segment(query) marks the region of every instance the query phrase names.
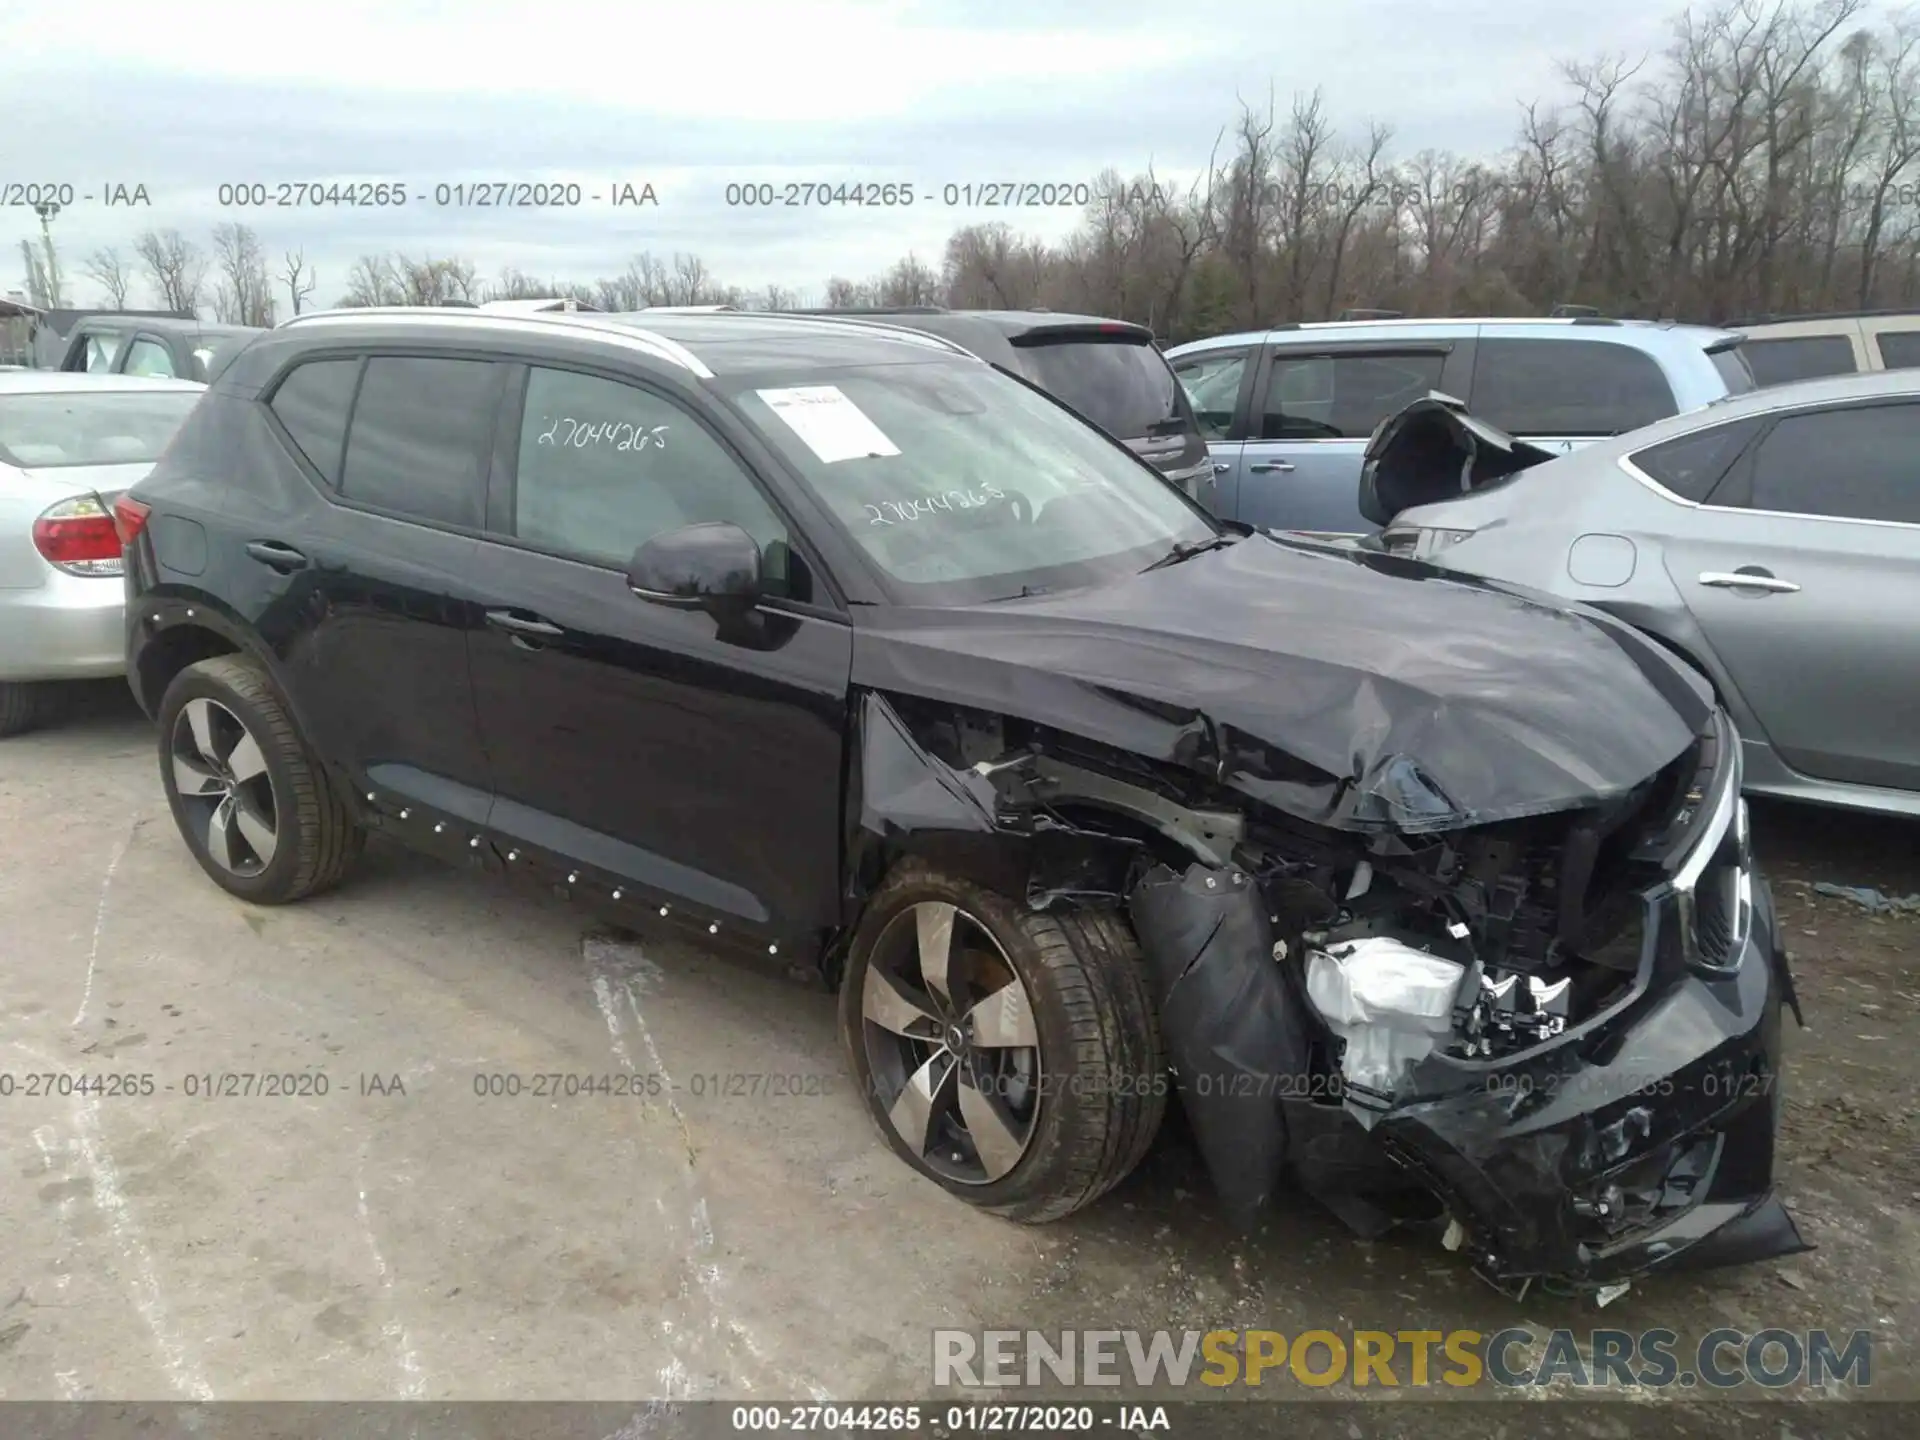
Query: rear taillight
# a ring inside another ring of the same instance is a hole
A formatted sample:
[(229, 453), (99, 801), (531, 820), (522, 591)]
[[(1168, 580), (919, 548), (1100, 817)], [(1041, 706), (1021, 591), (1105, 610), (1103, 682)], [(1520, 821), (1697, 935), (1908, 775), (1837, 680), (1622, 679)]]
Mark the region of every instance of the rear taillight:
[(150, 515), (150, 507), (126, 494), (122, 494), (114, 501), (112, 517), (123, 547), (131, 546), (143, 531)]
[(115, 577), (123, 574), (121, 537), (114, 518), (94, 495), (63, 500), (43, 512), (33, 524), (33, 539), (37, 550), (49, 563), (65, 573), (84, 576)]

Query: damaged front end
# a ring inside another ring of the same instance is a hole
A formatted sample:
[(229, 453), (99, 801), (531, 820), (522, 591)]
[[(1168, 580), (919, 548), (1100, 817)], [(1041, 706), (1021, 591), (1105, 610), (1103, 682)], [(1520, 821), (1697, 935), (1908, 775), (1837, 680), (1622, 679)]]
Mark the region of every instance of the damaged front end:
[(900, 852), (928, 852), (1038, 906), (1104, 903), (1126, 909), (1152, 977), (1170, 1062), (1196, 1141), (1229, 1213), (1250, 1221), (1283, 1185), (1303, 1188), (1367, 1236), (1407, 1221), (1432, 1222), (1487, 1280), (1516, 1296), (1538, 1281), (1606, 1300), (1647, 1271), (1761, 1260), (1806, 1248), (1772, 1189), (1783, 1004), (1797, 1011), (1766, 885), (1752, 864), (1733, 727), (1717, 709), (1684, 752), (1641, 783), (1581, 807), (1385, 828), (1362, 805), (1277, 807), (1279, 787), (1231, 783), (1227, 765), (1170, 764), (1002, 714), (869, 691), (859, 715), (859, 804), (850, 812), (851, 903)]

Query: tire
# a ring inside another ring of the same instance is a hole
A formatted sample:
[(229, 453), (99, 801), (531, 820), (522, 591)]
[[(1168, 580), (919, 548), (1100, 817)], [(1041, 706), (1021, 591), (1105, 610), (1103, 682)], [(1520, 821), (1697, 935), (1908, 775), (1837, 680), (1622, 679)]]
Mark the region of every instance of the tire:
[(0, 738), (23, 733), (35, 727), (44, 718), (44, 687), (36, 684), (21, 682), (0, 682)]
[[(226, 654), (184, 668), (166, 689), (158, 709), (159, 759), (163, 787), (182, 837), (207, 875), (231, 895), (262, 905), (285, 904), (323, 891), (341, 882), (364, 848), (365, 835), (307, 747), (262, 667), (246, 657)], [(211, 751), (225, 753), (221, 763), (212, 763), (197, 739), (196, 720), (212, 733)], [(229, 818), (217, 831), (225, 836), (225, 860), (216, 856), (216, 815), (225, 808)], [(270, 832), (271, 845), (257, 838)]]
[[(850, 944), (840, 1003), (842, 1033), (856, 1084), (885, 1140), (909, 1166), (978, 1208), (1029, 1224), (1057, 1220), (1091, 1203), (1129, 1175), (1150, 1148), (1165, 1112), (1169, 1080), (1159, 1027), (1136, 942), (1118, 912), (1093, 907), (1051, 915), (911, 859), (898, 867), (871, 898)], [(914, 970), (926, 971), (921, 916), (940, 916), (951, 906), (949, 1003)], [(974, 989), (969, 976), (1010, 971), (1023, 990), (1024, 1007), (999, 999), (1000, 989)], [(972, 1119), (984, 1094), (995, 1095), (1002, 1126), (991, 1146), (974, 1138), (996, 1127)], [(947, 1099), (921, 1103), (919, 1096), (943, 1093), (930, 1077), (914, 1098), (905, 1095), (907, 1076), (946, 1076)], [(953, 1036), (983, 1015), (994, 1035)], [(1037, 1041), (1023, 1070), (1015, 1030)], [(894, 1000), (908, 994), (923, 1015), (910, 1021)], [(963, 1056), (947, 1077), (940, 1056)], [(1010, 1136), (1022, 1143), (1013, 1161)], [(923, 1109), (936, 1117), (921, 1128)]]

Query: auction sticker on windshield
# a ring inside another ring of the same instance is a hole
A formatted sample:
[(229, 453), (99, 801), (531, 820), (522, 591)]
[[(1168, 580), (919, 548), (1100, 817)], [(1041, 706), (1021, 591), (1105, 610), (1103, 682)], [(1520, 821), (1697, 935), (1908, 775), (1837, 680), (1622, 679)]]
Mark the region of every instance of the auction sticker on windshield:
[(823, 463), (875, 456), (893, 456), (902, 453), (871, 419), (835, 385), (811, 386), (757, 390), (757, 395), (789, 426)]

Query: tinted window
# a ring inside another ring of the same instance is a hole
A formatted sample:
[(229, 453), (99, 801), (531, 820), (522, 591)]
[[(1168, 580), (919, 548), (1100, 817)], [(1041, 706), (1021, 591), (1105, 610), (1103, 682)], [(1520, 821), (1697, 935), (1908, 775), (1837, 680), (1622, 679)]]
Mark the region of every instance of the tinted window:
[(1062, 341), (1023, 341), (1018, 348), (1034, 382), (1098, 425), (1123, 440), (1180, 433), (1187, 427), (1179, 402), (1179, 387), (1161, 352), (1150, 343), (1123, 340), (1101, 341), (1084, 340)]
[(1639, 451), (1630, 457), (1634, 465), (1669, 491), (1685, 499), (1702, 503), (1763, 422), (1756, 417), (1713, 427)]
[(1232, 425), (1245, 372), (1250, 356), (1248, 351), (1214, 351), (1183, 358), (1173, 364), (1174, 373), (1184, 388), (1203, 435), (1212, 440), (1223, 439)]
[(1783, 418), (1761, 443), (1753, 462), (1751, 508), (1795, 513), (1920, 524), (1920, 405), (1902, 404), (1798, 414)]
[(293, 370), (275, 391), (270, 407), (305, 457), (328, 483), (337, 484), (348, 419), (360, 363), (358, 359), (335, 359), (304, 363)]
[(689, 524), (720, 521), (736, 524), (760, 541), (770, 581), (784, 576), (787, 530), (740, 463), (682, 407), (640, 387), (576, 373), (536, 367), (529, 372), (516, 471), (514, 534), (528, 542), (625, 568), (643, 541)]
[(1657, 361), (1645, 353), (1622, 344), (1600, 341), (1480, 338), (1477, 345), (1470, 401), (1472, 413), (1516, 435), (1579, 437), (1620, 434), (1678, 413), (1673, 393)]
[(1920, 365), (1920, 330), (1910, 331), (1882, 331), (1875, 337), (1883, 368), (1888, 369), (1912, 368)]
[(1368, 438), (1384, 419), (1438, 387), (1445, 356), (1435, 353), (1358, 355), (1337, 357), (1275, 355), (1271, 366), (1257, 436), (1263, 440)]
[(346, 498), (431, 521), (475, 527), (482, 524), (487, 466), (494, 416), (495, 368), (484, 361), (375, 356), (368, 363), (348, 435), (341, 489)]
[(136, 376), (174, 378), (175, 374), (171, 353), (158, 342), (145, 338), (135, 338), (130, 344), (123, 373)]
[(1748, 393), (1757, 388), (1757, 381), (1739, 344), (1709, 351), (1709, 357), (1726, 388), (1728, 394), (1733, 395)]
[(1821, 376), (1856, 373), (1856, 366), (1852, 343), (1844, 335), (1770, 339), (1747, 339), (1742, 346), (1750, 366), (1759, 385), (1768, 386)]

